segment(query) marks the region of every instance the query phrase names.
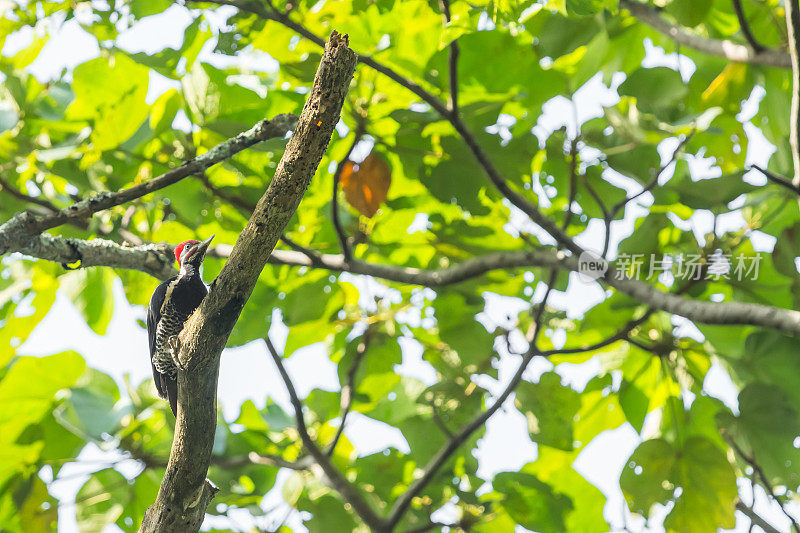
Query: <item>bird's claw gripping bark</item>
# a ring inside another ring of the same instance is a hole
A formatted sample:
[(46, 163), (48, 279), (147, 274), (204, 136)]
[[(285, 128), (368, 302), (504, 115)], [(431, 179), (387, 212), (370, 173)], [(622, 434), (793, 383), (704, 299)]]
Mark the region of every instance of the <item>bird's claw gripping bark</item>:
[(168, 338), (167, 343), (169, 352), (176, 367), (181, 370), (185, 370), (180, 361), (179, 356), (181, 345), (180, 338), (176, 335), (175, 335)]

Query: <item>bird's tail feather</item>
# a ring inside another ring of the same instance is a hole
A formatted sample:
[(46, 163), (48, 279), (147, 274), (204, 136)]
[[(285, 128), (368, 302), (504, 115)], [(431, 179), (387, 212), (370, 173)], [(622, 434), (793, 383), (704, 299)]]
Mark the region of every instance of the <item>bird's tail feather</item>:
[(162, 375), (163, 384), (165, 385), (167, 399), (168, 399), (173, 415), (177, 418), (177, 396), (178, 392), (177, 387), (177, 380)]
[(168, 377), (168, 376), (156, 371), (154, 366), (153, 370), (154, 380), (158, 394), (162, 398), (168, 400), (174, 416), (177, 416), (177, 379)]

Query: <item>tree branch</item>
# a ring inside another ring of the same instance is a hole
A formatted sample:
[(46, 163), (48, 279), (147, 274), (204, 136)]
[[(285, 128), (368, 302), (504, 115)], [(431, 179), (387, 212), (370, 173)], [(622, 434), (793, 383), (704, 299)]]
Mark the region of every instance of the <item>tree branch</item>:
[(356, 354), (348, 371), (346, 384), (342, 386), (340, 397), (340, 407), (342, 411), (340, 424), (327, 451), (328, 457), (332, 456), (344, 430), (346, 421), (351, 409), (356, 386), (356, 377), (359, 369), (368, 349), (370, 340), (370, 330), (368, 327), (356, 350)]
[(792, 91), (789, 128), (790, 128), (790, 142), (793, 165), (793, 173), (792, 182), (796, 187), (800, 185), (800, 60), (798, 56), (800, 49), (800, 5), (797, 0), (786, 0), (785, 7), (788, 39), (789, 43), (789, 54), (791, 58), (792, 78)]
[[(366, 275), (395, 282), (437, 288), (458, 283), (481, 276), (496, 270), (539, 267), (578, 271), (578, 260), (548, 247), (537, 250), (498, 252), (472, 258), (443, 269), (429, 270), (353, 260), (346, 264), (342, 255), (320, 254), (314, 260), (301, 251), (274, 250), (268, 260), (273, 264), (322, 268), (330, 271)], [(170, 247), (165, 245), (122, 246), (113, 242), (99, 239), (89, 241), (63, 238), (44, 234), (19, 242), (0, 232), (0, 253), (18, 252), (37, 258), (68, 264), (80, 261), (80, 267), (101, 266), (138, 270), (163, 280), (175, 274)], [(610, 270), (599, 282), (614, 288), (653, 308), (681, 316), (698, 323), (717, 324), (746, 324), (762, 326), (792, 334), (800, 334), (800, 311), (749, 303), (698, 301), (662, 291), (644, 282), (625, 278), (617, 279), (615, 271)], [(224, 258), (232, 256), (232, 246), (222, 244), (210, 250), (209, 255)]]
[(297, 394), (292, 381), (283, 363), (283, 359), (277, 351), (268, 336), (264, 337), (268, 351), (274, 362), (288, 391), (295, 414), (297, 430), (305, 447), (326, 475), (331, 485), (353, 508), (366, 525), (374, 531), (385, 531), (386, 529), (384, 521), (363, 498), (356, 487), (349, 482), (335, 466), (327, 454), (319, 448), (310, 435), (305, 424), (302, 404)]
[[(296, 209), (317, 168), (337, 123), (355, 66), (355, 54), (349, 49), (347, 37), (333, 32), (326, 46), (311, 90), (293, 135), (288, 144), (269, 186), (240, 236), (219, 276), (212, 282), (209, 294), (185, 325), (180, 336), (177, 419), (170, 458), (155, 502), (147, 511), (141, 530), (145, 533), (169, 531), (195, 533), (203, 522), (206, 507), (214, 495), (215, 489), (205, 478), (210, 462), (216, 423), (216, 394), (220, 355), (233, 327), (280, 235)], [(264, 128), (259, 128), (251, 135), (260, 136)], [(205, 161), (214, 158), (205, 154)]]
[(565, 248), (577, 256), (584, 251), (552, 220), (541, 213), (538, 208), (520, 193), (510, 187), (507, 182), (482, 148), (473, 134), (466, 126), (459, 116), (451, 116), (451, 122), (456, 130), (461, 136), (487, 176), (499, 192), (504, 196), (516, 207), (526, 214), (533, 221)]
[(788, 518), (795, 533), (800, 533), (800, 525), (790, 513), (786, 509), (783, 503), (778, 496), (764, 471), (756, 460), (754, 450), (751, 450), (751, 454), (746, 454), (742, 448), (738, 446), (733, 437), (730, 435), (725, 439), (735, 452), (738, 455), (752, 468), (756, 478), (759, 478), (762, 485), (770, 498), (774, 500), (779, 506), (784, 515)]
[(271, 138), (282, 137), (296, 125), (298, 119), (294, 114), (277, 115), (273, 120), (263, 120), (250, 129), (219, 144), (207, 152), (151, 180), (117, 192), (104, 192), (74, 204), (49, 215), (38, 217), (29, 212), (19, 213), (0, 227), (0, 235), (4, 230), (19, 232), (29, 235), (35, 235), (51, 228), (70, 222), (89, 218), (96, 212), (126, 203), (173, 184), (188, 176), (196, 174), (214, 165), (255, 144)]
[(767, 169), (763, 168), (758, 165), (751, 165), (751, 168), (757, 170), (765, 176), (770, 181), (793, 192), (793, 193), (800, 196), (800, 186), (796, 186), (792, 181), (787, 178), (772, 172)]
[(0, 190), (4, 191), (13, 197), (21, 201), (35, 204), (46, 209), (51, 212), (55, 212), (58, 211), (57, 207), (46, 199), (31, 196), (23, 193), (11, 184), (0, 175)]
[[(459, 116), (458, 97), (459, 90), (458, 87), (458, 60), (460, 53), (460, 49), (456, 38), (449, 44), (449, 72), (450, 94), (451, 99), (450, 106), (450, 110), (453, 116)], [(446, 24), (449, 24), (451, 20), (450, 0), (440, 0), (439, 2)]]
[[(394, 528), (401, 520), (413, 500), (434, 478), (440, 469), (450, 458), (455, 451), (468, 440), (473, 433), (484, 425), (500, 408), (521, 382), (525, 371), (534, 357), (541, 354), (536, 346), (536, 341), (542, 329), (542, 321), (545, 309), (557, 275), (557, 268), (552, 268), (550, 273), (546, 291), (540, 303), (535, 312), (532, 329), (529, 336), (529, 347), (513, 376), (503, 391), (495, 400), (492, 406), (477, 414), (471, 421), (464, 425), (456, 432), (448, 440), (427, 463), (421, 476), (412, 482), (406, 490), (395, 501), (389, 513), (387, 520), (390, 528)], [(565, 223), (569, 221), (568, 217)]]
[[(247, 200), (235, 194), (232, 194), (221, 188), (214, 185), (205, 173), (198, 173), (197, 177), (211, 193), (215, 196), (237, 208), (244, 216), (249, 217), (256, 208), (256, 203)], [(318, 258), (319, 254), (315, 251), (297, 243), (290, 238), (285, 233), (280, 236), (281, 241), (293, 250), (300, 252), (309, 257), (312, 262), (318, 262)]]
[(764, 51), (767, 48), (759, 42), (754, 36), (745, 15), (741, 1), (742, 0), (731, 0), (739, 22), (741, 31), (745, 39), (753, 50), (757, 53)]
[[(275, 249), (269, 258), (269, 263), (325, 269), (330, 271), (366, 275), (395, 282), (437, 288), (458, 283), (481, 276), (496, 270), (539, 267), (578, 271), (578, 261), (548, 247), (539, 250), (498, 252), (472, 258), (443, 269), (428, 270), (352, 260), (346, 264), (342, 255), (320, 254), (314, 261), (302, 252)], [(170, 247), (165, 245), (122, 246), (111, 241), (70, 239), (43, 234), (22, 243), (11, 241), (0, 231), (0, 253), (18, 252), (37, 258), (68, 264), (80, 261), (80, 267), (101, 266), (138, 270), (163, 280), (175, 274)], [(681, 316), (700, 323), (715, 324), (748, 324), (762, 326), (792, 334), (800, 334), (800, 311), (749, 303), (698, 301), (662, 291), (644, 282), (626, 278), (616, 279), (615, 271), (609, 271), (599, 282), (614, 288), (653, 308)], [(222, 244), (211, 250), (208, 255), (224, 258), (232, 256), (232, 246)]]
[(740, 500), (736, 501), (736, 509), (746, 515), (751, 521), (751, 522), (759, 527), (766, 533), (780, 533), (780, 531), (769, 523), (759, 515), (758, 515), (753, 508), (749, 507)]
[(791, 61), (789, 56), (786, 52), (771, 50), (757, 51), (748, 45), (744, 45), (728, 40), (705, 38), (689, 32), (684, 28), (672, 24), (663, 19), (657, 10), (648, 5), (631, 0), (620, 0), (620, 6), (625, 8), (641, 22), (649, 26), (673, 40), (680, 45), (688, 47), (704, 53), (724, 57), (731, 61), (755, 64), (787, 69), (791, 68)]
[(689, 135), (683, 136), (678, 145), (673, 152), (668, 162), (661, 166), (653, 175), (651, 179), (641, 190), (634, 194), (621, 200), (612, 206), (610, 210), (610, 218), (614, 219), (620, 210), (634, 200), (638, 198), (656, 187), (661, 176), (670, 165), (675, 162), (685, 146), (694, 134), (693, 130)]
[[(358, 54), (358, 61), (385, 75), (417, 95), (434, 109), (445, 119), (449, 121), (461, 136), (487, 176), (500, 193), (563, 246), (578, 256), (583, 250), (553, 221), (541, 213), (537, 207), (520, 193), (512, 189), (481, 147), (472, 133), (458, 115), (454, 113), (438, 98), (413, 81), (402, 76), (392, 69), (372, 59), (371, 57)], [(208, 3), (233, 6), (239, 9), (279, 23), (321, 46), (323, 40), (273, 7), (267, 8), (262, 5), (242, 0), (208, 0)]]
[[(651, 307), (684, 317), (695, 322), (710, 324), (746, 324), (762, 326), (792, 334), (800, 334), (800, 311), (750, 303), (701, 301), (689, 299), (678, 294), (666, 293), (642, 281), (618, 276), (615, 270), (610, 267), (608, 272), (596, 281), (616, 289)], [(371, 263), (353, 262), (349, 265), (342, 264), (341, 256), (321, 255), (322, 266), (330, 270), (369, 275), (384, 279), (434, 288), (459, 282), (479, 276), (493, 270), (532, 267), (560, 268), (564, 270), (579, 271), (578, 259), (553, 250), (543, 249), (534, 251), (493, 253), (474, 258), (441, 270), (424, 270)], [(272, 260), (279, 263), (315, 266), (295, 255), (290, 259), (286, 252), (276, 251)], [(300, 259), (299, 263), (289, 262), (293, 259)]]
[[(296, 461), (289, 461), (278, 455), (264, 454), (259, 454), (255, 452), (251, 452), (245, 455), (228, 456), (220, 455), (213, 455), (209, 464), (227, 469), (234, 469), (241, 468), (248, 465), (260, 465), (269, 466), (277, 468), (285, 468), (298, 471), (305, 471), (313, 464), (307, 456), (302, 457)], [(166, 468), (168, 460), (164, 458), (142, 453), (136, 450), (127, 450), (130, 454), (130, 458), (140, 461), (148, 468)]]
[[(150, 244), (135, 246), (124, 246), (112, 241), (101, 239), (86, 240), (54, 236), (46, 233), (32, 236), (5, 231), (0, 225), (0, 255), (15, 252), (36, 258), (60, 263), (69, 269), (102, 266), (140, 271), (162, 280), (174, 276), (177, 272), (174, 268), (174, 257), (170, 246), (163, 244)], [(77, 262), (79, 266), (69, 266)]]

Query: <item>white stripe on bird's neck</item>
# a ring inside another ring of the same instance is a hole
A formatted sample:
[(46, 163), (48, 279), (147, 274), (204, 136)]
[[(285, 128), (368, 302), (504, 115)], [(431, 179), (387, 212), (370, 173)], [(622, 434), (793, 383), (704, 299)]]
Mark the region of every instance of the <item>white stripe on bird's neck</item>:
[(178, 277), (182, 279), (183, 278), (190, 277), (197, 274), (200, 274), (199, 269), (193, 265), (189, 264), (181, 263)]

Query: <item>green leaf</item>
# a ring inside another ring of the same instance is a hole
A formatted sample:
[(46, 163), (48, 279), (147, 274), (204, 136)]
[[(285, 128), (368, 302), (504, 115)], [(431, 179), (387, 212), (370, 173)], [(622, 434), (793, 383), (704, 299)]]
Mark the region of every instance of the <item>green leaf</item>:
[(667, 4), (667, 12), (673, 15), (681, 25), (692, 27), (696, 26), (704, 21), (712, 6), (714, 0), (673, 0)]
[(644, 424), (645, 417), (649, 410), (650, 398), (634, 383), (624, 380), (620, 387), (619, 397), (620, 403), (627, 419), (637, 432), (641, 432)]
[(651, 145), (639, 145), (627, 150), (616, 153), (610, 154), (607, 159), (609, 165), (618, 172), (645, 184), (651, 181), (654, 173), (658, 170), (660, 163), (660, 157), (655, 146)]
[(652, 506), (658, 503), (664, 504), (670, 499), (672, 492), (669, 485), (663, 482), (670, 480), (675, 464), (674, 449), (670, 444), (661, 439), (647, 440), (639, 445), (629, 459), (620, 477), (620, 485), (631, 510), (648, 518)]
[(61, 287), (83, 317), (90, 328), (99, 335), (104, 335), (108, 325), (113, 315), (113, 306), (114, 300), (112, 288), (113, 274), (109, 269), (99, 268), (82, 268), (63, 275), (60, 279)]
[(59, 407), (55, 414), (61, 423), (83, 437), (100, 441), (104, 440), (105, 436), (114, 434), (123, 416), (129, 412), (129, 407), (125, 405), (116, 405), (120, 397), (118, 388), (112, 377), (90, 368), (82, 379), (83, 386), (73, 387), (70, 391), (69, 400)]
[(91, 137), (95, 151), (101, 151), (117, 147), (134, 134), (147, 117), (148, 109), (145, 99), (149, 82), (148, 69), (136, 63), (123, 54), (117, 54), (110, 57), (99, 57), (76, 67), (73, 74), (73, 88), (76, 98), (68, 111), (69, 115), (78, 119), (89, 120), (94, 124)]
[(153, 502), (158, 491), (160, 477), (154, 472), (146, 470), (131, 483), (124, 476), (115, 470), (110, 468), (95, 472), (76, 494), (76, 516), (79, 528), (82, 533), (101, 533), (109, 524), (115, 524), (127, 530), (138, 530), (147, 508)]
[(688, 176), (676, 183), (671, 183), (666, 186), (666, 190), (677, 192), (681, 203), (695, 209), (726, 209), (727, 205), (741, 195), (750, 193), (756, 190), (756, 187), (747, 183), (742, 180), (743, 170), (722, 177), (695, 181), (691, 181)]
[(522, 473), (503, 472), (496, 475), (493, 482), (494, 490), (503, 496), (502, 505), (511, 518), (527, 529), (547, 533), (551, 532), (558, 533), (566, 531), (565, 514), (571, 510), (573, 505), (569, 497), (557, 493), (548, 485), (541, 481), (534, 475)]
[(162, 12), (173, 4), (167, 0), (133, 0), (129, 2), (131, 8), (131, 12), (135, 18), (139, 19)]
[(723, 451), (704, 437), (695, 436), (687, 439), (681, 447), (677, 449), (662, 439), (649, 440), (639, 445), (627, 463), (620, 478), (620, 485), (631, 510), (648, 517), (653, 504), (674, 501), (674, 506), (666, 517), (665, 526), (668, 532), (713, 533), (719, 528), (732, 528), (735, 524), (734, 505), (738, 495), (735, 474)]
[(800, 254), (800, 222), (783, 230), (776, 242), (772, 257), (773, 262), (777, 271), (786, 276), (793, 278), (797, 276), (798, 271), (796, 263), (796, 259)]
[(39, 420), (51, 410), (57, 392), (72, 386), (85, 369), (85, 363), (82, 357), (74, 352), (65, 352), (60, 354), (43, 357), (20, 357), (16, 360), (0, 382), (0, 402), (5, 405), (13, 405), (14, 409), (3, 410), (0, 414), (0, 424), (8, 436), (20, 431), (28, 424)]
[(521, 382), (516, 392), (516, 405), (525, 415), (528, 421), (528, 427), (532, 440), (541, 444), (568, 451), (573, 449), (574, 444), (573, 427), (573, 421), (581, 405), (580, 394), (568, 387), (561, 384), (561, 377), (554, 372), (547, 372), (541, 376), (538, 383), (534, 384), (525, 381)]
[(586, 16), (593, 15), (605, 8), (612, 9), (616, 9), (618, 2), (615, 0), (566, 0), (566, 7), (567, 13), (579, 16)]
[(636, 98), (638, 103), (653, 107), (661, 107), (677, 101), (686, 96), (688, 89), (678, 72), (666, 67), (656, 67), (652, 68), (640, 68), (629, 75), (627, 79), (619, 86), (620, 95), (627, 95)]
[(479, 309), (471, 308), (462, 294), (451, 292), (447, 292), (439, 295), (433, 303), (437, 319), (440, 338), (454, 350), (467, 373), (475, 371), (481, 364), (492, 356), (491, 345), (491, 336), (482, 325), (472, 317)]
[(568, 496), (572, 503), (572, 509), (566, 513), (565, 531), (595, 532), (599, 533), (609, 531), (609, 526), (604, 517), (603, 510), (607, 499), (599, 489), (591, 484), (572, 467), (576, 453), (559, 451), (551, 448), (540, 447), (537, 460), (524, 466), (521, 471), (528, 474), (532, 474), (542, 481), (548, 484), (556, 493)]
[(421, 181), (438, 200), (446, 204), (454, 203), (466, 210), (476, 214), (485, 214), (486, 210), (482, 203), (478, 200), (480, 191), (487, 187), (487, 182), (483, 177), (472, 171), (474, 168), (468, 150), (460, 140), (454, 137), (449, 136), (443, 138), (441, 142), (445, 155), (442, 161), (434, 166), (424, 169)]
[(346, 511), (341, 500), (329, 494), (324, 494), (319, 497), (305, 499), (303, 507), (309, 510), (313, 516), (308, 522), (304, 523), (310, 533), (350, 533), (356, 529), (357, 524), (352, 515)]

